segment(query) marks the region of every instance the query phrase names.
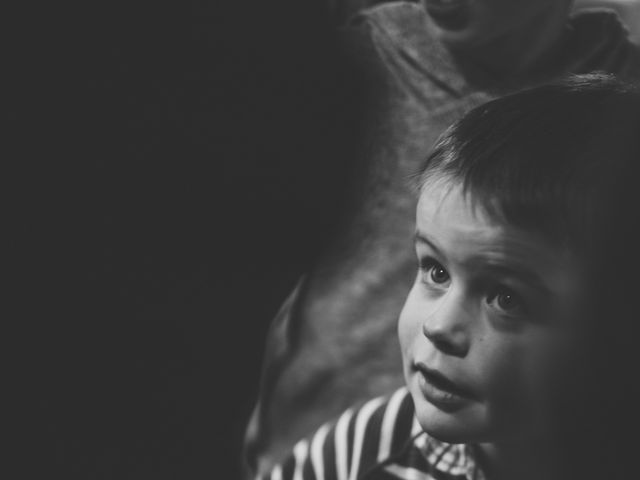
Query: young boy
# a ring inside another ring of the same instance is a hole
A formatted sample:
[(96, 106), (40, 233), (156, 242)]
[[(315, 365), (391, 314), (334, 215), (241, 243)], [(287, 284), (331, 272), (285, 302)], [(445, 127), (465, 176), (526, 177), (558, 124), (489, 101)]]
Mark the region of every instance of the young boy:
[(406, 386), (389, 397), (371, 400), (359, 408), (346, 411), (335, 423), (325, 425), (309, 439), (298, 442), (288, 460), (274, 468), (266, 479), (544, 479), (567, 478), (567, 460), (557, 419), (557, 404), (579, 405), (587, 400), (561, 387), (579, 371), (582, 342), (592, 307), (590, 268), (601, 259), (598, 235), (609, 213), (607, 206), (618, 180), (632, 176), (636, 150), (625, 146), (627, 138), (639, 146), (634, 122), (640, 112), (635, 91), (606, 76), (590, 75), (508, 96), (476, 108), (442, 134), (419, 176), (420, 195), (416, 215), (415, 248), (419, 265), (418, 274), (401, 313), (398, 328)]
[[(397, 319), (414, 276), (413, 250), (406, 240), (414, 230), (415, 197), (407, 187), (406, 177), (417, 171), (437, 137), (465, 112), (496, 97), (577, 74), (604, 71), (629, 79), (640, 79), (640, 47), (630, 43), (626, 29), (611, 11), (585, 11), (570, 15), (573, 0), (424, 0), (388, 2), (362, 11), (345, 30), (345, 40), (356, 64), (364, 66), (360, 90), (369, 92), (365, 124), (361, 125), (362, 138), (358, 140), (349, 198), (342, 205), (334, 235), (275, 317), (267, 340), (259, 402), (247, 432), (247, 457), (250, 464), (263, 472), (282, 459), (298, 439), (308, 435), (352, 405), (396, 389), (404, 383), (397, 359), (400, 353), (394, 334)], [(376, 362), (370, 361), (370, 350), (376, 351)]]

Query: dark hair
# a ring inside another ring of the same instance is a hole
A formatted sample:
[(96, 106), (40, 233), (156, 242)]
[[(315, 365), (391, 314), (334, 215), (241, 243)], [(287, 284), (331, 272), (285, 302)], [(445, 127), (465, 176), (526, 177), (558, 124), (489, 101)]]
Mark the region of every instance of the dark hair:
[(444, 177), (462, 182), (465, 193), (473, 195), (474, 203), (512, 224), (544, 233), (559, 241), (578, 240), (598, 209), (602, 211), (603, 201), (619, 176), (628, 174), (637, 162), (639, 142), (636, 127), (640, 110), (637, 89), (608, 75), (590, 74), (571, 77), (561, 82), (531, 89), (493, 100), (472, 110), (448, 129), (439, 139), (419, 175), (421, 189), (430, 179)]

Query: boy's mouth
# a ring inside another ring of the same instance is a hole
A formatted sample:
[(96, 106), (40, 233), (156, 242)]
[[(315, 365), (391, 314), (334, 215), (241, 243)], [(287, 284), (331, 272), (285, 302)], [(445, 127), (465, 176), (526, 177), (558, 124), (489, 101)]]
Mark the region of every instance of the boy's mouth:
[(422, 392), (428, 401), (437, 407), (446, 410), (455, 410), (474, 398), (473, 393), (468, 389), (454, 382), (438, 371), (427, 367), (424, 363), (418, 362), (413, 364), (413, 368), (420, 374), (419, 381)]

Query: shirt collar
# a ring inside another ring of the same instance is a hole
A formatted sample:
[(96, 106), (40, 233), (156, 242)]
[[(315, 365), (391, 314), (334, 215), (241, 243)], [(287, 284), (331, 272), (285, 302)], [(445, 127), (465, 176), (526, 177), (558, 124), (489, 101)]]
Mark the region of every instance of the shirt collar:
[(439, 471), (451, 475), (464, 477), (468, 480), (484, 480), (482, 473), (478, 466), (472, 447), (466, 444), (452, 444), (440, 441), (424, 433), (415, 436), (413, 441), (414, 445), (425, 457), (429, 465)]

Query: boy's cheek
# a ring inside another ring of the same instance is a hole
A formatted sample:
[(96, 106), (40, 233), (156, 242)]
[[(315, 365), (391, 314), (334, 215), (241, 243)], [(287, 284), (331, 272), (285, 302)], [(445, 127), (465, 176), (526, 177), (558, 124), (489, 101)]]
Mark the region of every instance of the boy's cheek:
[(531, 338), (529, 342), (516, 342), (494, 343), (491, 351), (486, 351), (486, 357), (474, 362), (477, 368), (476, 374), (480, 378), (484, 377), (488, 396), (492, 405), (492, 410), (502, 412), (501, 417), (512, 423), (528, 422), (536, 416), (535, 412), (543, 409), (549, 400), (554, 385), (553, 378), (561, 361), (561, 345), (552, 338)]
[(407, 304), (403, 309), (400, 315), (398, 323), (398, 336), (402, 357), (405, 364), (410, 361), (413, 350), (413, 346), (420, 337), (421, 335), (421, 324), (418, 313), (412, 310), (411, 305)]
[(426, 311), (427, 305), (423, 305), (418, 301), (416, 293), (416, 286), (414, 285), (407, 298), (399, 316), (398, 325), (398, 336), (403, 354), (404, 355), (406, 349), (417, 337), (421, 335), (422, 322), (420, 312)]
[(401, 315), (398, 324), (398, 338), (403, 359), (403, 361), (406, 361), (408, 357), (411, 343), (411, 335), (410, 333), (411, 329), (409, 323), (404, 315)]
[(528, 370), (526, 355), (519, 347), (508, 342), (501, 342), (494, 338), (486, 339), (480, 352), (479, 351), (465, 362), (469, 378), (473, 378), (477, 394), (486, 411), (487, 429), (495, 435), (501, 436), (513, 434), (514, 430), (522, 429), (528, 421), (529, 406), (533, 387), (535, 383)]

